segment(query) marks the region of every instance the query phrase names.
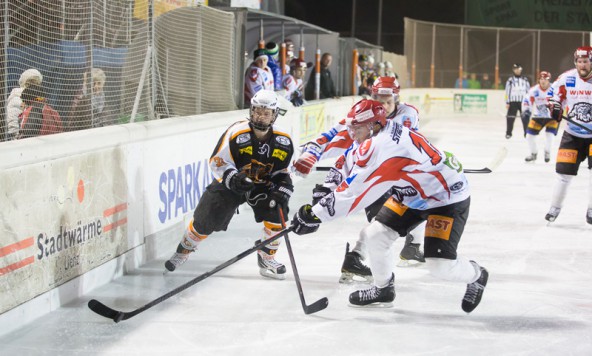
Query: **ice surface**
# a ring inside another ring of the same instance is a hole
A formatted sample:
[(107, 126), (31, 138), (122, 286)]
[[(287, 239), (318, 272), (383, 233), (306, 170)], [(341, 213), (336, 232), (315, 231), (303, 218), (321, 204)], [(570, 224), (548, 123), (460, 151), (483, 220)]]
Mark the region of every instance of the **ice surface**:
[[(288, 278), (283, 281), (265, 279), (259, 275), (254, 254), (172, 298), (126, 321), (116, 324), (91, 312), (86, 306), (89, 299), (95, 298), (116, 309), (133, 310), (249, 248), (260, 234), (249, 209), (244, 206), (225, 233), (218, 233), (207, 239), (189, 261), (174, 273), (163, 276), (163, 262), (173, 251), (166, 252), (134, 273), (118, 279), (12, 333), (0, 337), (0, 355), (367, 355), (523, 355), (592, 354), (592, 226), (585, 223), (588, 192), (589, 173), (584, 164), (570, 187), (564, 208), (556, 222), (548, 226), (544, 216), (548, 209), (555, 176), (553, 162), (545, 164), (541, 158), (534, 164), (523, 163), (529, 149), (517, 121), (512, 140), (505, 140), (505, 118), (498, 116), (463, 116), (423, 119), (421, 130), (438, 147), (455, 153), (466, 168), (484, 168), (505, 147), (509, 153), (493, 173), (469, 175), (473, 195), (471, 213), (458, 252), (488, 268), (491, 275), (481, 304), (470, 316), (461, 311), (461, 300), (466, 286), (435, 279), (423, 268), (395, 268), (397, 296), (392, 309), (357, 309), (349, 307), (347, 301), (349, 293), (366, 285), (339, 285), (338, 281), (346, 242), (354, 242), (366, 219), (362, 214), (323, 224), (317, 234), (291, 238), (308, 305), (325, 296), (329, 298), (328, 308), (314, 315), (305, 315), (302, 310), (284, 245), (276, 257), (288, 267)], [(292, 213), (302, 204), (308, 202), (313, 185), (322, 180), (324, 172), (317, 172), (296, 184), (296, 193), (291, 203)], [(553, 158), (559, 142), (559, 136), (554, 143)], [(180, 236), (162, 236), (176, 241)], [(542, 135), (538, 143), (542, 153)]]

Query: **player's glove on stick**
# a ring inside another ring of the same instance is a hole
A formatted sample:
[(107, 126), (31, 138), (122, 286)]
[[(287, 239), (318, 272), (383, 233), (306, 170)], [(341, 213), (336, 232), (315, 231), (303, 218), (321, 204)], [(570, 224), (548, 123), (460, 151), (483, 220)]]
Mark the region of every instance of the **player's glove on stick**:
[(243, 194), (250, 191), (254, 188), (254, 184), (252, 180), (243, 172), (238, 171), (233, 169), (229, 169), (224, 173), (223, 180), (225, 186), (230, 190), (237, 194)]
[(525, 121), (529, 121), (531, 117), (531, 111), (527, 110), (522, 113), (522, 120)]
[(301, 235), (308, 234), (316, 232), (319, 228), (321, 220), (312, 213), (312, 207), (309, 203), (305, 205), (303, 205), (295, 215), (292, 221), (292, 227), (295, 234)]
[(320, 184), (316, 184), (315, 188), (313, 190), (312, 201), (312, 205), (316, 204), (323, 198), (327, 195), (331, 193), (332, 191), (331, 189)]
[(549, 100), (549, 106), (551, 113), (551, 117), (559, 122), (562, 120), (562, 112), (561, 103), (558, 102), (553, 100)]
[(277, 185), (273, 187), (270, 194), (271, 198), (270, 200), (274, 201), (277, 204), (282, 207), (284, 213), (288, 213), (289, 210), (288, 207), (289, 200), (292, 194), (294, 189), (293, 185), (289, 184), (282, 185)]
[(310, 142), (305, 145), (303, 152), (297, 160), (293, 164), (296, 171), (296, 174), (305, 177), (309, 174), (317, 161), (320, 157), (322, 152), (320, 146), (312, 142)]

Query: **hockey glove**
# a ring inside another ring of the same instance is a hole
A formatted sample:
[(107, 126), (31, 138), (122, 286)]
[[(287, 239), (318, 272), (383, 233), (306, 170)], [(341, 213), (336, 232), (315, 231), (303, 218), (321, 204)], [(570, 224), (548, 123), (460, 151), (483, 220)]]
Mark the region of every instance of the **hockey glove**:
[(554, 100), (549, 100), (549, 106), (551, 113), (551, 118), (554, 119), (559, 122), (562, 120), (562, 110), (561, 103), (558, 102)]
[(319, 228), (321, 221), (318, 217), (316, 217), (312, 211), (312, 207), (309, 203), (305, 205), (303, 205), (295, 215), (292, 221), (292, 227), (295, 234), (301, 235), (308, 234), (316, 232)]
[(313, 190), (312, 201), (312, 205), (316, 204), (323, 198), (327, 195), (331, 193), (332, 191), (331, 189), (320, 184), (316, 184), (315, 188)]
[(528, 122), (530, 119), (531, 115), (531, 111), (530, 110), (526, 110), (522, 113), (521, 117), (522, 115), (522, 121), (524, 122)]
[(288, 206), (289, 200), (292, 194), (294, 189), (293, 185), (278, 185), (273, 188), (270, 195), (271, 197), (270, 201), (275, 202), (269, 205), (272, 207), (274, 207), (270, 205), (279, 205), (283, 210), (285, 214), (289, 212)]
[(296, 171), (296, 174), (305, 177), (310, 173), (315, 164), (321, 156), (322, 152), (322, 148), (315, 143), (309, 142), (304, 148), (303, 152), (297, 160), (293, 164)]
[(223, 180), (225, 187), (237, 194), (243, 194), (250, 191), (255, 187), (253, 182), (244, 172), (240, 172), (234, 169), (229, 169), (224, 173)]

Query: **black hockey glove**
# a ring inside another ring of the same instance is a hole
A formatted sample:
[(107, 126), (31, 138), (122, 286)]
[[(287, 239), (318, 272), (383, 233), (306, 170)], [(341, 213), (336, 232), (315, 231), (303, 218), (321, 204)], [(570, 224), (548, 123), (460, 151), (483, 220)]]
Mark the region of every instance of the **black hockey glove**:
[(253, 182), (244, 172), (240, 172), (233, 169), (229, 169), (224, 173), (223, 180), (224, 185), (230, 190), (237, 194), (243, 194), (250, 191), (255, 187)]
[(522, 115), (522, 121), (524, 122), (528, 122), (530, 119), (531, 115), (531, 111), (530, 110), (526, 110), (522, 113), (521, 117)]
[(549, 100), (549, 106), (551, 113), (551, 118), (554, 119), (559, 122), (562, 120), (562, 110), (561, 103), (558, 102), (553, 100)]
[(292, 221), (292, 227), (295, 234), (302, 235), (316, 232), (319, 228), (321, 221), (319, 218), (314, 215), (311, 209), (313, 207), (309, 204), (305, 204), (307, 205), (303, 205), (295, 215)]
[(289, 184), (285, 184), (283, 185), (275, 185), (272, 189), (270, 195), (271, 199), (269, 200), (275, 203), (270, 204), (270, 208), (272, 204), (273, 205), (279, 205), (283, 210), (284, 214), (287, 214), (289, 210), (288, 207), (289, 200), (292, 194), (294, 189), (293, 185)]
[(315, 188), (313, 190), (312, 201), (312, 205), (314, 205), (318, 203), (321, 199), (332, 192), (332, 190), (331, 189), (320, 184), (316, 184)]

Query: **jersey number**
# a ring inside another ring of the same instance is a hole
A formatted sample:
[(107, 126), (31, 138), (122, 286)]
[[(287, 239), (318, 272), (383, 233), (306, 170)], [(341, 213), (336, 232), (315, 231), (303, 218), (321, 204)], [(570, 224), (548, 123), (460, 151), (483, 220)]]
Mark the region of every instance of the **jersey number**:
[(436, 148), (432, 144), (427, 141), (427, 139), (420, 134), (414, 131), (410, 131), (410, 137), (415, 147), (421, 152), (422, 150), (429, 156), (431, 160), (430, 160), (433, 165), (436, 165), (442, 161), (442, 157)]

